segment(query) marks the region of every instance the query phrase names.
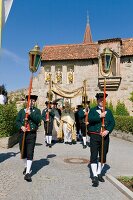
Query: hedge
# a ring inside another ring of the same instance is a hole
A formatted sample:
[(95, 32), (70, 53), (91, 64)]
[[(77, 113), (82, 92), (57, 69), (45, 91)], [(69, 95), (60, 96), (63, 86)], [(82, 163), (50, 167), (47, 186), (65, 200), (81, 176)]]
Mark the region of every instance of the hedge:
[(125, 132), (129, 132), (133, 134), (133, 116), (114, 116), (115, 118), (116, 125), (115, 126), (115, 130), (120, 130)]
[[(4, 105), (0, 105), (0, 137), (7, 137), (12, 135), (16, 133), (17, 131), (16, 127), (16, 123), (17, 109), (15, 104), (11, 103), (11, 104)], [(122, 116), (114, 115), (116, 124), (115, 126), (115, 130), (120, 130), (125, 132), (129, 132), (133, 134), (133, 116)]]
[(4, 105), (0, 105), (0, 137), (7, 137), (12, 135), (16, 133), (17, 129), (16, 128), (16, 120), (17, 112), (16, 105), (14, 104), (8, 104)]

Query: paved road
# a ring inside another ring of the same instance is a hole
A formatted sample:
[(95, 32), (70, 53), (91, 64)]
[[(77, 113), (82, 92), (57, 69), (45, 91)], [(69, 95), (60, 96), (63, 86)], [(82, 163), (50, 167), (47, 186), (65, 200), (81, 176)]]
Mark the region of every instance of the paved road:
[[(36, 144), (34, 161), (32, 169), (32, 182), (30, 183), (26, 182), (23, 177), (22, 173), (23, 169), (23, 164), (21, 159), (20, 161), (20, 155), (19, 151), (18, 144), (12, 148), (8, 149), (0, 149), (0, 199), (3, 200), (70, 200), (93, 200), (97, 199), (102, 200), (110, 200), (114, 199), (121, 200), (126, 200), (127, 198), (107, 180), (105, 183), (100, 183), (99, 187), (96, 188), (92, 187), (90, 176), (90, 172), (87, 163), (83, 164), (76, 164), (79, 158), (89, 159), (90, 154), (89, 147), (86, 149), (82, 149), (82, 145), (79, 143), (75, 145), (55, 144), (51, 149), (45, 146), (43, 132), (40, 130), (38, 134), (37, 142)], [(112, 137), (110, 145), (110, 150), (108, 155), (107, 168), (107, 172), (114, 176), (123, 175), (133, 175), (133, 157), (132, 159), (133, 151), (133, 143), (128, 142), (123, 140)], [(71, 158), (76, 158), (70, 161), (76, 162), (73, 164), (67, 163), (63, 160)]]

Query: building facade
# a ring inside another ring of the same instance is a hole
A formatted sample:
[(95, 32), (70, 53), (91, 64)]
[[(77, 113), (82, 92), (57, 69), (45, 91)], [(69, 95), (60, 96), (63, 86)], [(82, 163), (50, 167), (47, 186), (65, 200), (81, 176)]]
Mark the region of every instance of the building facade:
[[(86, 28), (84, 36), (83, 43), (79, 44), (60, 45), (52, 46), (45, 46), (42, 52), (41, 68), (40, 72), (38, 76), (34, 77), (33, 84), (33, 92), (39, 96), (38, 101), (38, 105), (42, 110), (47, 99), (47, 93), (49, 90), (49, 84), (50, 78), (62, 88), (70, 91), (83, 86), (83, 81), (86, 80), (86, 92), (89, 100), (95, 98), (95, 93), (103, 91), (104, 81), (104, 75), (102, 69), (102, 63), (101, 56), (105, 48), (108, 48), (112, 53), (112, 58), (111, 63), (110, 72), (106, 78), (106, 88), (108, 95), (108, 101), (112, 101), (113, 104), (116, 105), (118, 100), (123, 101), (131, 115), (133, 115), (133, 107), (132, 102), (128, 99), (130, 98), (130, 94), (133, 90), (133, 38), (125, 39), (117, 38), (101, 40), (93, 43), (89, 22), (87, 22)], [(82, 96), (81, 95), (71, 99), (72, 106), (76, 106), (77, 104), (81, 104), (82, 100)], [(53, 100), (60, 97), (54, 93)]]

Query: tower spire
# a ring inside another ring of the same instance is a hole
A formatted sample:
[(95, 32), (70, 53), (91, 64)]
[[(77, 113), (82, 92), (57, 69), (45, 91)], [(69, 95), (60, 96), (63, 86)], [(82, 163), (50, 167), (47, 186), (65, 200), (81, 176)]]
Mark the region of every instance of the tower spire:
[(87, 10), (87, 20), (86, 29), (85, 30), (83, 43), (93, 43), (92, 38), (90, 26), (89, 19), (89, 15)]
[(87, 23), (89, 26), (89, 18), (88, 9), (87, 12)]

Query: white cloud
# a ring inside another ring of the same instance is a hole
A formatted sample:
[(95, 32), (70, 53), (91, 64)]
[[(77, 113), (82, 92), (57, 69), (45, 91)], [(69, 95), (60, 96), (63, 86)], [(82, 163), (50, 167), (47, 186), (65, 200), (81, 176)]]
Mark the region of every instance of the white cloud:
[(16, 54), (6, 49), (1, 49), (2, 57), (6, 57), (6, 59), (9, 59), (18, 64), (27, 64), (27, 59), (25, 59), (20, 57)]

